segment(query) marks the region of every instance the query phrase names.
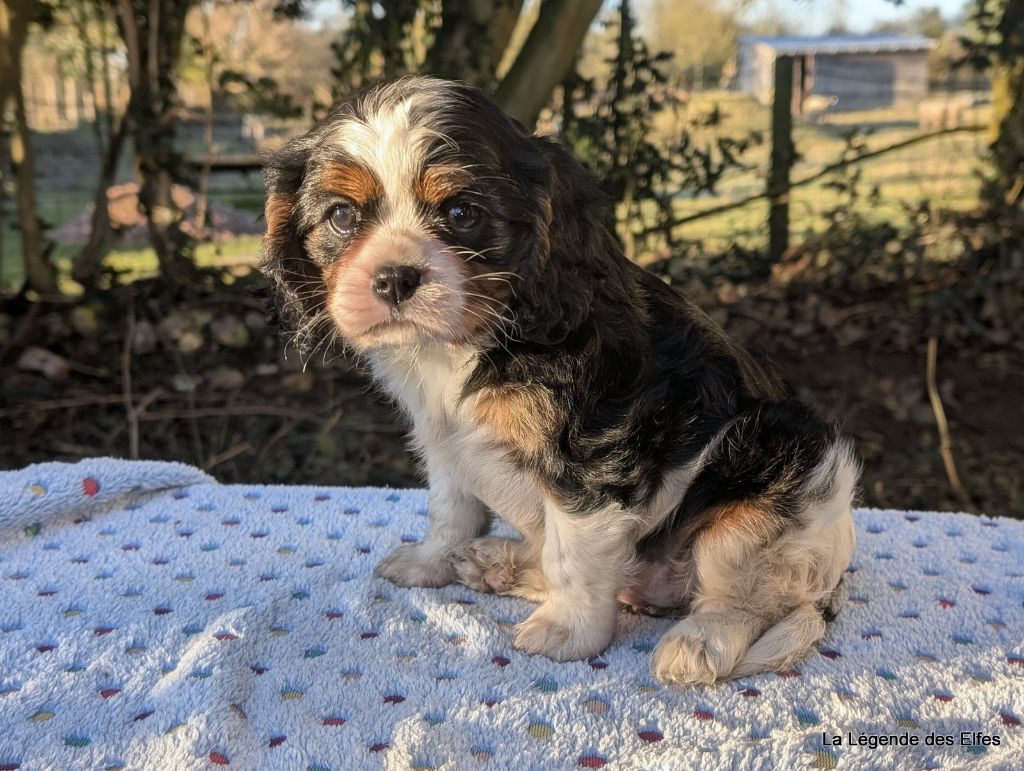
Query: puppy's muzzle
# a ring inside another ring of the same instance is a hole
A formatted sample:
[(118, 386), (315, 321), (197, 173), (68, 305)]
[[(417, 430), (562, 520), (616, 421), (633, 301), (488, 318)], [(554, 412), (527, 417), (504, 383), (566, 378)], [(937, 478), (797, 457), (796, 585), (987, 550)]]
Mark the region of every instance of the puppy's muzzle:
[(374, 274), (372, 285), (374, 293), (386, 303), (395, 307), (412, 296), (420, 285), (422, 277), (420, 270), (409, 265), (397, 266), (390, 265), (379, 268)]

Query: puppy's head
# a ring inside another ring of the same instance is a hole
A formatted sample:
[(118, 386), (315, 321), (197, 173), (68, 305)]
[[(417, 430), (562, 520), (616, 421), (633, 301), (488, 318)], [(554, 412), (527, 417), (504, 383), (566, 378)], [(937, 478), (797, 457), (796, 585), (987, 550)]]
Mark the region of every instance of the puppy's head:
[(601, 201), (596, 187), (564, 149), (549, 140), (533, 137), (474, 88), (420, 76), (381, 86), (337, 107), (319, 126), (266, 159), (266, 231), (261, 266), (276, 288), (279, 313), (302, 350), (329, 336), (332, 324), (356, 350), (438, 343), (484, 344), (503, 336), (546, 343), (558, 343), (586, 317), (593, 288), (593, 271), (587, 268), (599, 226), (596, 220)]

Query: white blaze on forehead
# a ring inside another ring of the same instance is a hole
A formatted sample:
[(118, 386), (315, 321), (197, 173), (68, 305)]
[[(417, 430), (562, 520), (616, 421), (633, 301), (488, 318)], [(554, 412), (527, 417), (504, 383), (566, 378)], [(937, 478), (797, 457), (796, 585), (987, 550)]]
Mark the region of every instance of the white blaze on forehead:
[[(324, 140), (342, 151), (347, 158), (373, 172), (382, 187), (379, 217), (358, 250), (349, 259), (336, 284), (330, 308), (342, 332), (359, 343), (361, 334), (381, 323), (394, 318), (395, 312), (369, 291), (374, 273), (383, 265), (400, 263), (413, 266), (422, 271), (423, 281), (414, 295), (402, 305), (402, 318), (414, 318), (421, 328), (437, 334), (464, 334), (468, 319), (463, 318), (466, 303), (462, 293), (465, 280), (459, 259), (433, 234), (414, 191), (432, 152), (439, 142), (455, 146), (444, 134), (445, 105), (452, 105), (445, 90), (439, 85), (422, 84), (413, 96), (403, 96), (390, 86), (371, 93), (356, 112), (366, 117), (347, 116)], [(379, 344), (389, 332), (381, 327), (377, 334)], [(412, 332), (395, 331), (392, 342)], [(419, 338), (409, 337), (410, 344)]]
[(386, 88), (369, 96), (364, 106), (365, 119), (349, 118), (336, 129), (327, 141), (338, 146), (348, 155), (374, 172), (382, 184), (384, 194), (382, 227), (389, 230), (421, 230), (423, 226), (418, 204), (413, 192), (414, 184), (426, 166), (430, 149), (439, 141), (454, 145), (435, 124), (440, 123), (436, 117), (446, 95), (440, 90), (428, 89), (396, 101)]

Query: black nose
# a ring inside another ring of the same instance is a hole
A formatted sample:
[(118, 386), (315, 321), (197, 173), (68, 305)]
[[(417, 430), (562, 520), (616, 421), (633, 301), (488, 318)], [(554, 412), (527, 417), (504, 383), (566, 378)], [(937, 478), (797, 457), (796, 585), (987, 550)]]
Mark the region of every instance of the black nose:
[(413, 295), (420, 284), (421, 274), (419, 270), (410, 266), (386, 266), (379, 269), (373, 277), (373, 289), (376, 294), (390, 304), (396, 306)]

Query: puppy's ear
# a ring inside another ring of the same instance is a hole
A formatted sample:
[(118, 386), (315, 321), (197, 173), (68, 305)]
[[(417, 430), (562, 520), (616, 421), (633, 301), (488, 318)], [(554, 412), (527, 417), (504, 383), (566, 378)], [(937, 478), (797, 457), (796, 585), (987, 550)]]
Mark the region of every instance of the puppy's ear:
[(270, 284), (269, 316), (296, 345), (301, 352), (310, 348), (315, 324), (311, 321), (323, 306), (326, 290), (319, 268), (309, 259), (297, 221), (296, 208), (299, 190), (303, 181), (312, 146), (305, 136), (288, 143), (278, 150), (264, 157), (264, 176), (266, 195), (264, 214), (267, 230), (262, 242), (259, 270), (268, 277)]
[(531, 137), (529, 148), (516, 159), (519, 176), (532, 190), (533, 199), (539, 203), (532, 224), (532, 252), (519, 271), (522, 278), (517, 310), (520, 333), (524, 340), (549, 345), (560, 344), (585, 321), (589, 314), (597, 282), (605, 275), (610, 234), (607, 228), (607, 200), (591, 176), (561, 143), (545, 137)]

